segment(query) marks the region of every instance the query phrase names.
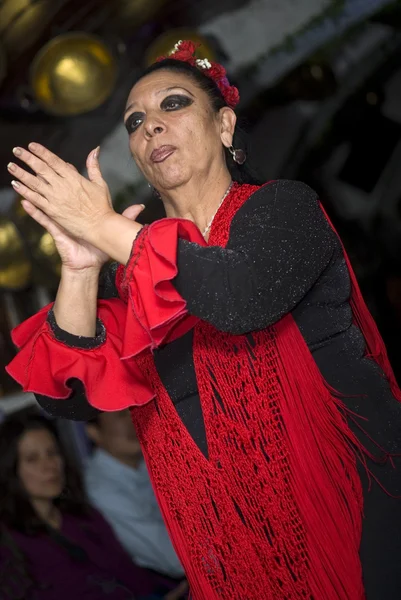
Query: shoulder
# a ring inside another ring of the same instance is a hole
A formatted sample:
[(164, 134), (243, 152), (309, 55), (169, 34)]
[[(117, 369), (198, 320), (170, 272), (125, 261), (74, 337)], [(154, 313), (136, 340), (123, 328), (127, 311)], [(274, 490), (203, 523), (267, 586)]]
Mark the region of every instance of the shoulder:
[(261, 186), (251, 194), (243, 206), (244, 210), (253, 210), (263, 206), (272, 209), (276, 209), (282, 207), (295, 210), (311, 208), (315, 210), (320, 210), (319, 199), (317, 193), (310, 187), (306, 184), (299, 180), (276, 180), (268, 182)]
[(256, 235), (260, 238), (267, 235), (270, 240), (276, 239), (280, 235), (288, 234), (288, 241), (292, 240), (297, 243), (302, 243), (303, 239), (314, 240), (316, 244), (326, 243), (332, 248), (340, 246), (339, 239), (328, 221), (320, 203), (318, 195), (313, 189), (303, 182), (294, 180), (275, 180), (262, 185), (254, 191), (236, 213), (232, 221), (230, 231), (230, 244), (236, 243), (237, 238), (252, 237)]
[(113, 483), (115, 478), (113, 468), (109, 467), (102, 461), (100, 455), (98, 457), (96, 453), (87, 460), (84, 471), (84, 477), (86, 488), (88, 493), (98, 493), (103, 494), (107, 493), (108, 496), (113, 494), (114, 488)]
[(291, 229), (302, 227), (324, 227), (328, 232), (331, 228), (321, 207), (317, 193), (305, 183), (292, 180), (275, 180), (262, 185), (252, 193), (235, 215), (232, 226), (254, 216), (259, 219), (262, 213), (264, 223), (272, 225), (277, 222), (280, 226), (287, 226)]
[(96, 469), (92, 471), (90, 468), (85, 471), (85, 484), (88, 497), (93, 506), (100, 510), (102, 514), (108, 515), (119, 514), (129, 514), (136, 510), (135, 504), (135, 500), (129, 490), (125, 487), (123, 482), (117, 478), (112, 476), (104, 470), (100, 471)]

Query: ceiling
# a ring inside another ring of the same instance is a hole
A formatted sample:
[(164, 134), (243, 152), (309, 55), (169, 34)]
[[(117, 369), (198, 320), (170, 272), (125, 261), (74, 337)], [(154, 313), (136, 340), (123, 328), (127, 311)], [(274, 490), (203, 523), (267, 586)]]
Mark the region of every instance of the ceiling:
[[(282, 10), (281, 19), (285, 24), (293, 0), (157, 0), (20, 0), (0, 0), (0, 162), (5, 168), (0, 169), (0, 188), (9, 188), (10, 178), (5, 166), (10, 160), (13, 146), (26, 146), (31, 140), (42, 143), (79, 168), (83, 167), (89, 151), (100, 144), (120, 122), (127, 95), (135, 78), (143, 67), (145, 52), (154, 39), (165, 32), (182, 27), (193, 28), (206, 34), (219, 59), (225, 62), (228, 52), (231, 63), (235, 53), (230, 52), (230, 44), (237, 43), (237, 59), (245, 43), (237, 21), (235, 31), (231, 31), (227, 19), (231, 12), (238, 19), (248, 15), (249, 23), (258, 21), (258, 14), (278, 18), (278, 10)], [(114, 90), (108, 100), (95, 110), (76, 117), (57, 117), (48, 115), (37, 107), (32, 99), (30, 84), (30, 70), (33, 58), (48, 41), (61, 34), (73, 31), (83, 31), (96, 34), (111, 48), (118, 60), (118, 75)], [(337, 32), (337, 36), (381, 4), (386, 4), (384, 0), (310, 0), (303, 0), (302, 5), (306, 12), (340, 4), (348, 9), (343, 11), (338, 21), (326, 20), (323, 26), (306, 31), (304, 36), (300, 36), (292, 52), (278, 52), (264, 60), (259, 60), (257, 68), (236, 74), (245, 105), (276, 78), (321, 45)], [(222, 26), (228, 35), (216, 34)], [(247, 34), (248, 46), (254, 43)], [(300, 20), (302, 11), (297, 7)], [(265, 39), (266, 48), (271, 40)], [(253, 114), (259, 115), (260, 111), (253, 110)]]
[[(2, 61), (6, 63), (6, 75), (0, 83), (0, 164), (6, 165), (10, 159), (12, 148), (17, 145), (24, 146), (34, 140), (46, 145), (79, 168), (83, 166), (87, 153), (99, 144), (120, 120), (128, 92), (136, 75), (143, 67), (143, 57), (146, 49), (154, 38), (168, 30), (180, 27), (198, 27), (205, 21), (246, 4), (246, 0), (203, 0), (199, 2), (191, 0), (87, 0), (0, 0), (0, 78)], [(41, 111), (33, 102), (29, 83), (30, 67), (34, 56), (46, 42), (58, 35), (69, 31), (83, 31), (99, 35), (105, 41), (118, 57), (118, 79), (111, 97), (99, 108), (87, 114), (71, 118), (52, 117)], [(9, 176), (5, 168), (0, 170), (0, 187), (9, 186)]]

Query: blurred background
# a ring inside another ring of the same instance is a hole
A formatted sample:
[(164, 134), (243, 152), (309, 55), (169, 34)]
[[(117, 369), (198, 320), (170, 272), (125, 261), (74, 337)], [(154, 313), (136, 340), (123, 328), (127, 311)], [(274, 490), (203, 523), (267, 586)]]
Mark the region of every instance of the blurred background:
[(139, 174), (128, 152), (128, 140), (121, 121), (126, 98), (137, 74), (158, 55), (168, 53), (179, 39), (191, 39), (202, 42), (200, 55), (223, 63), (232, 82), (240, 88), (239, 118), (249, 133), (249, 159), (263, 179), (284, 178), (301, 179), (317, 190), (350, 255), (366, 299), (384, 337), (397, 377), (401, 380), (400, 326), (401, 322), (401, 1), (377, 0), (128, 0), (0, 0), (0, 410), (3, 415), (31, 405), (33, 397), (23, 394), (3, 370), (15, 353), (9, 331), (55, 297), (60, 266), (52, 238), (23, 213), (6, 169), (13, 146), (25, 146), (31, 141), (38, 141), (83, 171), (87, 153), (99, 144), (101, 165), (118, 211), (133, 203), (145, 203), (143, 223), (164, 216), (162, 207)]

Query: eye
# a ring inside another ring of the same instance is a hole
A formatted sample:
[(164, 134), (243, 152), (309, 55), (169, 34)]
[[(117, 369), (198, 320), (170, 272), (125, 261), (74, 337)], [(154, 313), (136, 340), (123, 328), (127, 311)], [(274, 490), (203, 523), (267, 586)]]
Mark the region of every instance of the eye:
[(163, 100), (161, 104), (161, 108), (166, 111), (171, 111), (186, 107), (193, 103), (192, 99), (187, 96), (183, 95), (173, 95), (167, 97)]
[(23, 461), (24, 459), (26, 463), (33, 463), (37, 462), (39, 457), (38, 456), (37, 454), (28, 454), (23, 457)]
[(143, 113), (132, 113), (128, 118), (125, 123), (125, 126), (129, 134), (133, 133), (140, 126), (143, 121), (144, 117)]

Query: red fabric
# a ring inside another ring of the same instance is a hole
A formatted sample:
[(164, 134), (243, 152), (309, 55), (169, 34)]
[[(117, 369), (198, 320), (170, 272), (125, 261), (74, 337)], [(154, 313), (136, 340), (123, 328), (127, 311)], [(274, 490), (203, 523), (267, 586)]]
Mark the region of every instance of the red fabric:
[(238, 89), (230, 84), (228, 80), (225, 68), (219, 63), (207, 61), (210, 65), (209, 67), (205, 64), (198, 66), (196, 52), (201, 44), (193, 42), (189, 40), (179, 41), (176, 48), (170, 55), (159, 57), (156, 62), (162, 61), (166, 59), (172, 59), (187, 63), (193, 67), (197, 67), (203, 74), (213, 80), (219, 89), (226, 103), (230, 107), (234, 109), (239, 102), (240, 98)]
[(132, 254), (119, 287), (120, 295), (130, 308), (127, 313), (122, 358), (126, 359), (136, 355), (146, 349), (154, 349), (182, 335), (194, 326), (198, 319), (187, 315), (186, 303), (170, 283), (178, 273), (176, 263), (178, 239), (190, 239), (200, 245), (207, 245), (198, 229), (192, 222), (176, 219), (163, 219), (143, 228), (134, 245)]
[[(287, 315), (277, 324), (253, 335), (252, 347), (246, 336), (234, 336), (216, 331), (209, 323), (197, 322), (194, 334), (194, 360), (208, 443), (209, 461), (204, 458), (180, 420), (158, 376), (150, 353), (142, 353), (137, 362), (144, 374), (154, 385), (157, 401), (131, 411), (162, 511), (178, 554), (184, 565), (194, 600), (228, 600), (248, 598), (264, 600), (310, 598), (347, 600), (364, 598), (359, 550), (362, 522), (363, 498), (357, 467), (357, 454), (364, 450), (347, 425), (345, 407), (326, 385), (291, 315)], [(216, 216), (208, 244), (226, 246), (232, 216), (256, 188), (242, 186), (232, 192)], [(362, 329), (372, 319), (362, 303), (355, 279), (353, 283), (352, 305), (356, 320)], [(384, 359), (383, 364), (388, 373), (390, 368)]]
[(207, 244), (196, 227), (192, 222), (175, 219), (164, 219), (142, 229), (133, 247), (132, 255), (127, 268), (119, 268), (116, 275), (116, 282), (121, 298), (98, 301), (98, 317), (102, 320), (107, 332), (106, 342), (93, 350), (71, 348), (56, 340), (47, 321), (48, 306), (16, 328), (13, 333), (13, 341), (20, 351), (7, 368), (7, 372), (22, 386), (23, 390), (59, 399), (65, 399), (72, 393), (67, 384), (69, 378), (78, 378), (83, 382), (87, 398), (91, 405), (103, 411), (120, 410), (134, 405), (141, 406), (154, 398), (154, 392), (148, 379), (144, 378), (134, 358), (144, 350), (153, 349), (181, 336), (194, 327), (198, 319), (187, 314), (185, 302), (170, 283), (177, 273), (176, 260), (177, 245), (179, 237), (192, 240), (201, 245)]
[(121, 361), (123, 331), (121, 325), (125, 321), (126, 306), (120, 299), (113, 299), (98, 302), (98, 315), (103, 322), (107, 332), (106, 340), (101, 346), (91, 350), (71, 348), (56, 340), (47, 320), (48, 306), (16, 328), (12, 334), (13, 341), (20, 350), (14, 359), (6, 368), (7, 372), (20, 384), (25, 392), (32, 392), (62, 400), (72, 393), (67, 384), (69, 378), (78, 378), (83, 382), (88, 399), (93, 406), (104, 411), (112, 411), (126, 408), (134, 403), (138, 405), (148, 402), (154, 397), (153, 391), (134, 361)]
[[(111, 332), (117, 329), (122, 357), (134, 359), (118, 361), (124, 365), (135, 365), (157, 400), (132, 408), (131, 412), (161, 509), (176, 550), (185, 568), (194, 600), (242, 600), (315, 599), (362, 600), (364, 596), (359, 551), (362, 516), (362, 491), (357, 469), (357, 453), (364, 450), (347, 425), (344, 405), (328, 389), (291, 315), (263, 331), (254, 333), (252, 345), (247, 336), (235, 336), (218, 331), (208, 324), (188, 317), (184, 303), (171, 284), (177, 272), (175, 261), (177, 237), (182, 236), (199, 243), (204, 243), (194, 225), (176, 220), (164, 220), (146, 228), (135, 243), (132, 256), (120, 285), (120, 293), (128, 304), (127, 316), (108, 323)], [(150, 350), (180, 335), (194, 325), (194, 361), (208, 444), (208, 460), (203, 456), (181, 421), (156, 371)], [(257, 187), (235, 185), (216, 215), (208, 244), (226, 246), (232, 217)], [(375, 349), (385, 372), (391, 375), (391, 370), (352, 273), (353, 289), (351, 303), (355, 318), (367, 338), (369, 352)], [(25, 344), (44, 336), (30, 326)], [(24, 360), (26, 365), (35, 353), (31, 348)], [(132, 405), (137, 394), (132, 388)], [(117, 380), (111, 364), (108, 369)], [(113, 389), (112, 400), (119, 398)]]

